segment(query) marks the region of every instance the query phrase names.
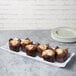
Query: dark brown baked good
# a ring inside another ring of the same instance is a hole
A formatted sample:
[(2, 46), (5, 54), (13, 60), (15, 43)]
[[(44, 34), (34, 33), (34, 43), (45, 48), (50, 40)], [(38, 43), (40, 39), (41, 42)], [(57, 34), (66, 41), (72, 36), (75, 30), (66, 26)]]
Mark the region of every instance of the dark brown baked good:
[(42, 57), (41, 56), (43, 51), (49, 48), (49, 45), (47, 44), (40, 44), (40, 46), (39, 44), (37, 48), (38, 54), (38, 56)]
[(17, 52), (21, 51), (20, 50), (20, 46), (21, 40), (19, 39), (16, 40), (11, 38), (9, 40), (9, 48), (14, 51)]
[(48, 50), (44, 50), (42, 53), (42, 58), (47, 61), (52, 62), (56, 61), (55, 60), (55, 51), (51, 49), (46, 49)]
[(24, 39), (16, 39), (10, 38), (9, 41), (9, 48), (14, 51), (17, 52), (19, 52), (21, 50), (27, 54), (28, 55), (34, 57), (38, 55), (38, 56), (43, 58), (45, 60), (51, 62), (57, 61), (58, 62), (63, 62), (67, 59), (70, 54), (68, 53), (68, 49), (63, 49), (58, 47), (58, 46), (54, 49), (49, 46), (49, 44), (41, 44), (37, 43), (39, 42), (35, 43), (28, 38)]
[(27, 55), (34, 57), (37, 55), (37, 45), (35, 44), (31, 44), (27, 45), (23, 48), (25, 48), (24, 51), (24, 53), (25, 51)]
[(56, 54), (56, 61), (59, 62), (63, 62), (67, 59), (68, 55), (68, 49), (62, 49), (58, 47), (55, 48)]
[(32, 44), (34, 43), (28, 38), (24, 39), (21, 39), (21, 49), (22, 51), (26, 48), (23, 48), (27, 45)]
[(21, 39), (21, 45), (24, 44), (26, 45), (34, 43), (28, 38), (24, 39)]

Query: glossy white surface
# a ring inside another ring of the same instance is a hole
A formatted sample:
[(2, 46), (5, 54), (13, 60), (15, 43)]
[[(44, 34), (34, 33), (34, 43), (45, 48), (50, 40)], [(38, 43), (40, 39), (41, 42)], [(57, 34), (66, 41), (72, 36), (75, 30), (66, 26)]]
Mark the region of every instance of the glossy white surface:
[(28, 60), (28, 58), (34, 60), (39, 61), (37, 62), (41, 62), (45, 64), (54, 66), (59, 67), (66, 67), (67, 64), (70, 63), (71, 59), (74, 57), (75, 53), (71, 53), (70, 51), (70, 55), (64, 63), (54, 62), (54, 63), (46, 61), (39, 57), (38, 56), (34, 57), (29, 56), (25, 53), (21, 51), (19, 52), (15, 52), (9, 49), (8, 41), (6, 45), (5, 43), (5, 45), (0, 47), (2, 49), (8, 52), (22, 56), (27, 58)]

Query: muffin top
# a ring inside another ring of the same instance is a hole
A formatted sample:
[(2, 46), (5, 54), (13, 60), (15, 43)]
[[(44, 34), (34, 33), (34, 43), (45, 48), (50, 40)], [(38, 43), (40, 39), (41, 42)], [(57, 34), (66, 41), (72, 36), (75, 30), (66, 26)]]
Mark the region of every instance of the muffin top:
[(55, 52), (53, 50), (49, 49), (46, 50), (42, 52), (42, 56), (46, 55), (51, 56), (55, 55)]
[(44, 44), (40, 44), (38, 47), (39, 49), (43, 51), (47, 49), (48, 47), (48, 45)]
[(27, 45), (31, 43), (32, 43), (30, 39), (28, 38), (24, 39), (21, 39), (21, 44), (23, 44)]
[(15, 46), (19, 44), (20, 44), (20, 40), (18, 39), (19, 40), (10, 39), (9, 41), (10, 45)]
[(56, 51), (57, 54), (59, 55), (63, 54), (67, 54), (68, 53), (68, 49), (65, 49), (57, 48)]
[(28, 44), (30, 45), (26, 45), (25, 48), (29, 51), (37, 49), (36, 48), (36, 46), (32, 44)]

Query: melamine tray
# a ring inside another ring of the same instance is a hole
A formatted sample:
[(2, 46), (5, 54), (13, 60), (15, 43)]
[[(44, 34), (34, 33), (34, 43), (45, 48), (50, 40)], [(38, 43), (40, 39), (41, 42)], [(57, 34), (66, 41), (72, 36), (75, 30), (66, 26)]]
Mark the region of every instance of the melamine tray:
[(21, 51), (19, 52), (15, 52), (9, 49), (9, 46), (7, 42), (4, 46), (0, 47), (2, 49), (6, 50), (8, 52), (19, 55), (32, 59), (37, 60), (37, 61), (45, 63), (51, 65), (59, 67), (65, 67), (70, 61), (75, 54), (76, 53), (70, 53), (70, 55), (67, 60), (63, 63), (55, 62), (54, 63), (45, 61), (41, 58), (37, 56), (35, 57), (33, 57), (26, 55), (27, 54)]

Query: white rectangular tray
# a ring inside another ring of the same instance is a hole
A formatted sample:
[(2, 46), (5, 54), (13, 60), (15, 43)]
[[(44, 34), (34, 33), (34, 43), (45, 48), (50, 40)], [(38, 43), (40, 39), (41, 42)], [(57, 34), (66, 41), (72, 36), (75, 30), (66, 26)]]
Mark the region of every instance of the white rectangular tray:
[(59, 67), (65, 67), (66, 66), (69, 61), (70, 63), (70, 61), (75, 54), (76, 53), (70, 53), (70, 55), (68, 59), (63, 63), (55, 62), (54, 63), (45, 61), (41, 58), (37, 56), (38, 57), (32, 57), (25, 54), (27, 53), (21, 52), (23, 51), (17, 52), (11, 51), (9, 48), (8, 42), (7, 44), (1, 47), (0, 48), (5, 50), (11, 53), (12, 53), (26, 57), (32, 59), (45, 63), (51, 65)]

